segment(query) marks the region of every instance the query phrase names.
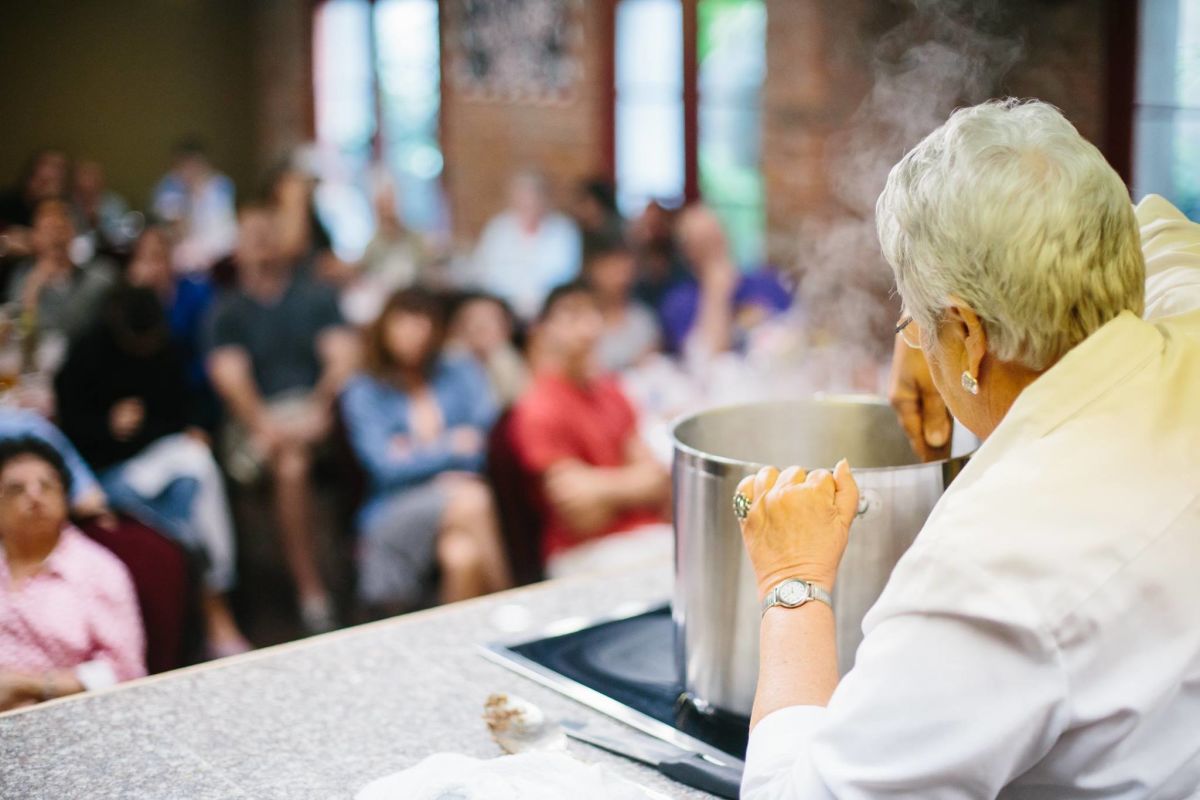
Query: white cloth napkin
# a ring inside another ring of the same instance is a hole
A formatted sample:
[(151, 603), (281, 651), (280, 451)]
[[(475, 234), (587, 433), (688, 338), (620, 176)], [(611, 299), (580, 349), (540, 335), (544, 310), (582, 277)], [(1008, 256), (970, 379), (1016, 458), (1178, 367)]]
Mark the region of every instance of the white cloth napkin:
[(600, 765), (588, 765), (560, 752), (530, 752), (490, 759), (478, 759), (454, 753), (433, 754), (407, 770), (377, 779), (360, 790), (354, 800), (563, 800), (667, 800), (663, 795), (641, 787), (616, 775)]

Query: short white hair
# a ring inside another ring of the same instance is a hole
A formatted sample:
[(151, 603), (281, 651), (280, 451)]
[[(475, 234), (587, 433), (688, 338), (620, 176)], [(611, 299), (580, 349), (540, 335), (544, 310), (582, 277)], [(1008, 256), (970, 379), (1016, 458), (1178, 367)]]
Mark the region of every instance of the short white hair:
[(1008, 99), (960, 109), (894, 166), (876, 208), (876, 225), (883, 253), (892, 268), (906, 312), (926, 331), (933, 331), (951, 295), (966, 303), (982, 320), (993, 356), (1040, 372), (1124, 310), (1143, 313), (1145, 269), (1133, 207), (1123, 182), (1098, 151), (1051, 104)]

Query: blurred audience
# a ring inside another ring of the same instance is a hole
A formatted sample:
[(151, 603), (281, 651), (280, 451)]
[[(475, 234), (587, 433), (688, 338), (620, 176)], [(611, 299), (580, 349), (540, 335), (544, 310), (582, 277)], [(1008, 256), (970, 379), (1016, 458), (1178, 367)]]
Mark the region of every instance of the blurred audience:
[[(118, 194), (107, 187), (104, 169), (100, 163), (90, 160), (76, 162), (73, 174), (71, 193), (72, 210), (77, 232), (88, 237), (98, 251), (109, 253), (124, 251), (137, 231), (130, 229), (127, 217), (129, 210), (127, 202)], [(132, 220), (140, 220), (139, 216)]]
[[(662, 525), (670, 488), (669, 473), (638, 436), (637, 414), (613, 378), (601, 375), (596, 368), (595, 353), (604, 331), (604, 320), (595, 292), (584, 283), (569, 283), (553, 290), (544, 305), (535, 331), (540, 358), (532, 385), (513, 409), (513, 444), (527, 470), (540, 480), (543, 516), (542, 547), (548, 574), (552, 576), (647, 558), (670, 543), (670, 533)], [(643, 537), (638, 530), (650, 526)]]
[(231, 180), (213, 167), (202, 144), (189, 140), (180, 143), (175, 149), (172, 168), (159, 182), (153, 191), (151, 205), (156, 217), (171, 226), (174, 234), (173, 265), (178, 272), (187, 273), (206, 271), (233, 250), (237, 232), (234, 185)]
[(159, 300), (151, 289), (122, 286), (111, 295), (96, 326), (73, 344), (55, 383), (63, 429), (100, 474), (111, 503), (160, 532), (170, 535), (206, 562), (205, 606), (208, 650), (214, 658), (250, 649), (223, 598), (234, 584), (235, 554), (233, 526), (222, 478), (204, 434), (188, 426), (184, 358), (176, 346)]
[(77, 518), (86, 519), (104, 516), (109, 513), (108, 500), (92, 470), (66, 435), (44, 417), (29, 409), (5, 407), (0, 407), (0, 442), (18, 439), (36, 439), (45, 443), (54, 449), (64, 461), (70, 475), (69, 500), (71, 513)]
[(296, 264), (297, 275), (306, 279), (315, 279), (336, 287), (346, 286), (355, 276), (355, 267), (339, 258), (333, 250), (331, 235), (318, 212), (315, 197), (318, 180), (313, 173), (296, 165), (290, 161), (269, 173), (264, 193), (267, 204), (276, 214), (278, 230), (278, 245), (281, 259)]
[(522, 355), (514, 343), (516, 321), (512, 312), (505, 302), (496, 296), (481, 292), (467, 292), (456, 300), (451, 317), (447, 347), (450, 352), (473, 358), (485, 372), (494, 397), (501, 408), (507, 408), (522, 394), (529, 381), (528, 368)]
[(67, 499), (71, 488), (71, 476), (58, 452), (45, 443), (33, 438), (0, 441), (0, 711), (106, 686), (145, 675), (144, 634), (134, 589), (127, 569), (116, 557), (69, 524)]
[(509, 208), (489, 221), (483, 231), (475, 253), (476, 269), (483, 287), (503, 298), (522, 319), (528, 320), (535, 316), (542, 302), (552, 288), (575, 277), (581, 266), (581, 243), (579, 229), (567, 216), (550, 209), (548, 191), (544, 178), (534, 172), (521, 172), (512, 179), (509, 191)]
[(368, 245), (361, 262), (361, 274), (378, 280), (378, 284), (392, 290), (409, 287), (421, 278), (428, 254), (420, 236), (405, 225), (401, 218), (397, 204), (396, 189), (392, 182), (388, 181), (381, 184), (374, 193), (374, 204), (377, 225), (375, 234)]
[[(453, 284), (422, 235), (404, 225), (395, 184), (384, 169), (374, 182), (375, 231), (359, 263), (339, 259), (315, 199), (329, 189), (303, 151), (270, 173), (256, 203), (235, 212), (234, 184), (214, 168), (201, 145), (185, 141), (152, 196), (151, 225), (107, 187), (103, 165), (48, 148), (31, 157), (16, 186), (0, 198), (0, 277), (11, 305), (0, 307), (0, 536), (0, 613), (12, 605), (15, 590), (68, 609), (40, 623), (54, 636), (134, 638), (127, 614), (102, 631), (94, 607), (81, 608), (80, 596), (115, 591), (114, 564), (65, 522), (67, 495), (77, 519), (97, 519), (92, 535), (119, 525), (116, 510), (176, 539), (204, 564), (208, 654), (218, 657), (250, 647), (224, 598), (235, 581), (236, 537), (225, 486), (266, 487), (303, 624), (310, 633), (333, 628), (335, 602), (317, 557), (314, 492), (329, 489), (313, 468), (339, 445), (360, 464), (368, 485), (355, 521), (358, 603), (374, 614), (389, 614), (502, 589), (513, 582), (492, 490), (479, 475), (494, 420), (510, 408), (495, 445), (521, 477), (519, 499), (541, 518), (540, 549), (550, 576), (612, 568), (669, 555), (668, 473), (658, 449), (669, 452), (669, 421), (680, 411), (713, 400), (712, 388), (752, 360), (791, 297), (770, 270), (742, 274), (715, 213), (699, 205), (677, 214), (653, 201), (628, 226), (618, 211), (613, 183), (600, 177), (578, 182), (570, 202), (574, 220), (552, 209), (544, 178), (528, 170), (512, 177), (506, 208), (489, 222), (472, 250), (473, 279), (457, 284), (453, 298), (434, 293)], [(6, 618), (0, 614), (0, 706), (21, 704), (86, 686), (69, 671), (91, 657), (54, 648), (52, 658), (8, 657)], [(123, 655), (100, 680), (140, 673)], [(129, 254), (124, 276), (98, 253)], [(357, 503), (352, 480), (333, 487)], [(347, 187), (363, 211), (366, 202), (357, 183)]]
[[(31, 255), (18, 265), (9, 288), (9, 300), (20, 305), (25, 333), (34, 333), (39, 344), (59, 336), (64, 339), (78, 336), (93, 322), (104, 296), (117, 280), (116, 266), (104, 259), (90, 259), (77, 265), (73, 260), (72, 247), (75, 231), (70, 209), (65, 200), (42, 200), (35, 210), (31, 238)], [(56, 363), (26, 365), (26, 369), (37, 366), (53, 371)], [(61, 360), (50, 356), (50, 362)]]
[(625, 239), (625, 222), (617, 207), (615, 187), (610, 179), (603, 178), (592, 178), (579, 182), (574, 201), (574, 216), (579, 226), (582, 243), (582, 259), (585, 264), (595, 252), (602, 251)]
[(426, 599), (436, 569), (441, 601), (450, 602), (506, 588), (511, 584), (490, 491), (477, 475), (483, 463), (485, 440), (497, 410), (482, 372), (472, 360), (447, 358), (441, 354), (446, 318), (440, 299), (423, 289), (405, 289), (393, 295), (366, 334), (365, 372), (349, 382), (341, 399), (343, 419), (351, 442), (370, 480), (370, 496), (360, 515), (359, 594), (364, 603), (388, 614), (414, 609)]
[(0, 258), (26, 256), (32, 251), (31, 232), (35, 211), (42, 200), (63, 199), (67, 192), (69, 161), (67, 155), (59, 149), (47, 148), (33, 154), (26, 163), (16, 185), (0, 194)]
[(691, 272), (690, 276), (665, 293), (661, 306), (661, 313), (667, 345), (673, 352), (682, 353), (693, 349), (695, 358), (703, 358), (742, 347), (746, 332), (764, 320), (787, 309), (793, 297), (772, 271), (765, 269), (743, 275), (735, 261), (722, 225), (716, 214), (706, 206), (695, 204), (681, 214), (677, 224), (680, 246)]
[(396, 189), (393, 181), (385, 180), (375, 187), (373, 198), (376, 221), (376, 230), (363, 255), (352, 281), (343, 294), (343, 308), (348, 318), (359, 324), (366, 324), (378, 317), (387, 298), (396, 290), (409, 287), (420, 281), (424, 283), (429, 276), (430, 255), (420, 235), (408, 228), (402, 220), (397, 206)]
[(302, 620), (311, 632), (327, 631), (335, 624), (332, 602), (317, 565), (314, 551), (311, 470), (318, 448), (326, 441), (331, 429), (333, 402), (356, 363), (357, 341), (343, 323), (334, 291), (296, 275), (296, 264), (281, 256), (275, 213), (261, 206), (244, 208), (240, 216), (237, 257), (239, 269), (238, 286), (219, 301), (213, 313), (208, 363), (210, 377), (233, 422), (225, 432), (225, 464), (235, 479), (253, 483), (264, 468), (272, 480), (275, 509), (286, 559), (296, 584)]
[(675, 240), (675, 214), (655, 201), (650, 201), (630, 226), (630, 242), (635, 254), (638, 278), (635, 287), (635, 296), (643, 303), (657, 313), (661, 313), (661, 306), (664, 298), (669, 291), (689, 278), (689, 272)]
[(124, 278), (130, 286), (144, 288), (153, 292), (164, 311), (172, 339), (184, 361), (189, 420), (208, 430), (215, 429), (218, 413), (216, 399), (206, 373), (204, 355), (204, 324), (214, 300), (214, 292), (210, 279), (200, 274), (178, 275), (172, 270), (170, 258), (170, 235), (166, 226), (156, 225), (148, 228), (137, 238)]
[(584, 267), (584, 278), (591, 287), (604, 321), (604, 330), (595, 350), (599, 365), (604, 371), (619, 372), (634, 366), (659, 348), (661, 339), (657, 317), (648, 307), (633, 297), (633, 289), (636, 278), (636, 266), (633, 253), (621, 240), (615, 240), (603, 245), (597, 245)]

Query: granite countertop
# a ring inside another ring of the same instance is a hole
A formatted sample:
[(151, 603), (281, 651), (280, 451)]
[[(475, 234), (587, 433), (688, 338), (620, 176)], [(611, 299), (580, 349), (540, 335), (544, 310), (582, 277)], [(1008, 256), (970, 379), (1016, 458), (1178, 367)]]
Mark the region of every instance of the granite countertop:
[[(480, 758), (500, 755), (480, 717), (485, 698), (492, 692), (511, 692), (539, 704), (551, 717), (585, 719), (599, 731), (619, 729), (619, 724), (480, 657), (478, 644), (539, 629), (566, 616), (602, 616), (627, 603), (649, 603), (666, 599), (672, 582), (668, 563), (619, 574), (551, 582), (384, 621), (134, 682), (108, 691), (74, 697), (0, 717), (0, 797), (5, 800), (146, 799), (214, 800), (221, 798), (348, 800), (369, 781), (405, 768), (436, 752), (457, 752)], [(710, 797), (666, 779), (650, 768), (572, 741), (569, 751), (581, 760), (605, 764), (618, 773), (672, 798)]]

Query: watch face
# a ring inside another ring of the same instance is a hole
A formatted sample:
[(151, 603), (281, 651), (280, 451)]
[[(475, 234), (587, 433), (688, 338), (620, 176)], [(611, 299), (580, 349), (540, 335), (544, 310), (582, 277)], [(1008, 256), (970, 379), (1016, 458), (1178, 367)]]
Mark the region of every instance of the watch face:
[(801, 581), (794, 580), (783, 583), (779, 588), (778, 593), (778, 597), (781, 603), (785, 605), (795, 606), (808, 599), (808, 585)]

